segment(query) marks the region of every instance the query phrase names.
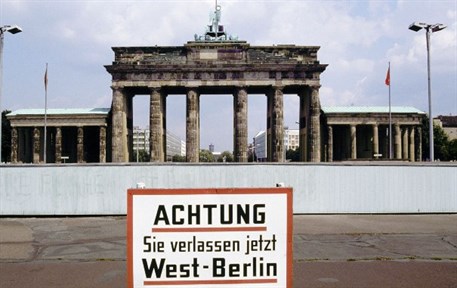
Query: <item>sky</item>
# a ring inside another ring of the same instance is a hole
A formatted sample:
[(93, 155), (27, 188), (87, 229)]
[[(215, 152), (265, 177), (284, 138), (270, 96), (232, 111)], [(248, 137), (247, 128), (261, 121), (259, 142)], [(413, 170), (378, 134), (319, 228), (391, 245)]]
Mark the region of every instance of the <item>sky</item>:
[[(321, 77), (320, 99), (322, 106), (388, 106), (389, 92), (384, 82), (389, 64), (391, 65), (391, 94), (393, 106), (412, 106), (428, 113), (426, 31), (413, 32), (407, 28), (415, 21), (431, 24), (442, 23), (448, 28), (432, 34), (430, 55), (431, 67), (432, 115), (457, 115), (457, 0), (401, 1), (249, 0), (217, 0), (222, 9), (221, 22), (229, 33), (255, 46), (264, 45), (291, 44), (309, 46), (320, 46), (318, 57), (320, 63), (329, 65)], [(5, 34), (3, 54), (3, 80), (1, 99), (1, 109), (15, 110), (29, 108), (45, 108), (44, 73), (48, 62), (48, 108), (81, 108), (110, 107), (112, 98), (111, 78), (104, 66), (112, 63), (115, 57), (111, 47), (128, 46), (180, 46), (194, 39), (194, 34), (203, 34), (209, 21), (209, 13), (214, 10), (215, 0), (46, 0), (0, 0), (0, 25), (19, 25), (24, 31), (18, 34)], [(208, 149), (209, 144), (214, 144), (216, 151), (233, 151), (233, 100), (231, 95), (201, 95), (201, 148)], [(167, 99), (167, 129), (185, 140), (185, 95), (169, 95)], [(248, 123), (249, 141), (266, 126), (266, 97), (262, 95), (248, 95)], [(284, 125), (292, 129), (297, 129), (299, 97), (295, 95), (284, 95)], [(145, 129), (148, 124), (149, 100), (147, 96), (139, 95), (134, 97), (134, 125)]]

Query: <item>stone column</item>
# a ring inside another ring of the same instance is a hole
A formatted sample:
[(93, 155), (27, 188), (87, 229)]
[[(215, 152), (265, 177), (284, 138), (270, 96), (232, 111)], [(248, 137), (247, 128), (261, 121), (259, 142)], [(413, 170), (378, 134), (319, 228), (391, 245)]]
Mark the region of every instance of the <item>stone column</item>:
[(395, 159), (401, 159), (402, 154), (401, 143), (401, 134), (400, 125), (397, 123), (395, 123), (394, 126), (395, 133), (394, 138), (394, 155)]
[(327, 155), (328, 153), (328, 162), (333, 162), (333, 128), (330, 124), (328, 127), (328, 144), (327, 148), (328, 150)]
[(187, 93), (186, 102), (187, 109), (186, 114), (186, 162), (199, 162), (199, 150), (200, 126), (199, 99), (199, 95), (197, 89), (189, 89)]
[(112, 115), (112, 162), (128, 162), (129, 160), (128, 138), (127, 117), (128, 111), (127, 98), (122, 87), (112, 86), (113, 92)]
[[(379, 125), (375, 124), (373, 126), (373, 156), (379, 154), (379, 139), (378, 126)], [(377, 158), (378, 158), (378, 156), (374, 157)]]
[(100, 149), (99, 162), (102, 163), (106, 163), (106, 127), (102, 126), (100, 128)]
[(299, 137), (300, 161), (304, 162), (309, 160), (308, 153), (308, 131), (310, 116), (309, 118), (310, 104), (310, 97), (308, 89), (303, 89), (299, 96), (300, 100), (299, 117)]
[(62, 161), (61, 156), (62, 158), (62, 134), (61, 127), (56, 127), (55, 153), (55, 162), (57, 163), (61, 163)]
[(273, 87), (268, 96), (268, 111), (268, 115), (269, 123), (267, 123), (267, 127), (270, 127), (271, 132), (267, 141), (269, 145), (268, 149), (269, 153), (268, 160), (272, 162), (284, 162), (285, 158), (284, 143), (284, 136), (283, 113), (283, 96), (282, 87)]
[(77, 163), (83, 163), (84, 161), (84, 144), (83, 146), (84, 140), (84, 131), (83, 127), (78, 127), (77, 130)]
[(267, 121), (265, 137), (266, 137), (266, 148), (265, 146), (266, 152), (266, 158), (268, 162), (272, 162), (272, 145), (271, 141), (272, 137), (272, 131), (271, 126), (272, 121), (273, 103), (271, 95), (271, 91), (268, 91), (267, 95), (266, 93), (267, 99)]
[(127, 147), (128, 155), (129, 155), (127, 159), (128, 162), (133, 162), (134, 160), (133, 155), (134, 157), (133, 148), (133, 136), (134, 138), (133, 131), (133, 97), (136, 96), (131, 93), (126, 93), (125, 96), (126, 96), (125, 100), (127, 109), (126, 108), (127, 114), (126, 113), (127, 123)]
[(414, 126), (412, 126), (410, 127), (409, 136), (409, 159), (411, 162), (415, 162), (415, 135)]
[(247, 92), (245, 88), (236, 88), (234, 95), (234, 154), (235, 162), (248, 162), (248, 101), (248, 96)]
[(160, 89), (152, 89), (150, 97), (150, 162), (164, 162), (165, 159), (164, 154), (164, 147), (163, 143), (164, 137), (164, 125), (163, 120), (164, 116), (163, 97), (161, 93)]
[(13, 163), (13, 164), (18, 162), (18, 132), (16, 127), (11, 127), (11, 163)]
[(320, 109), (321, 111), (319, 96), (319, 86), (310, 86), (311, 93), (310, 91), (311, 96), (310, 101), (310, 109), (311, 115), (309, 131), (310, 139), (310, 158), (311, 162), (321, 162), (321, 137), (320, 133), (321, 129), (320, 124)]
[(40, 140), (40, 129), (36, 127), (35, 127), (33, 131), (33, 163), (36, 164), (40, 162), (40, 145), (41, 147)]
[(167, 135), (166, 130), (167, 132), (167, 128), (166, 119), (167, 121), (166, 115), (166, 111), (167, 95), (163, 93), (163, 90), (162, 92), (162, 128), (163, 132), (162, 143), (163, 147), (164, 161), (167, 162)]
[(409, 155), (408, 150), (409, 145), (408, 144), (408, 130), (409, 130), (407, 126), (405, 126), (402, 130), (402, 159), (404, 160), (408, 160)]
[(417, 128), (418, 138), (418, 155), (417, 159), (420, 161), (423, 161), (422, 156), (422, 131), (421, 127), (418, 126)]
[(351, 143), (351, 159), (355, 160), (356, 158), (357, 160), (357, 142), (356, 135), (357, 133), (356, 129), (356, 125), (352, 124), (353, 125), (350, 125), (350, 137)]

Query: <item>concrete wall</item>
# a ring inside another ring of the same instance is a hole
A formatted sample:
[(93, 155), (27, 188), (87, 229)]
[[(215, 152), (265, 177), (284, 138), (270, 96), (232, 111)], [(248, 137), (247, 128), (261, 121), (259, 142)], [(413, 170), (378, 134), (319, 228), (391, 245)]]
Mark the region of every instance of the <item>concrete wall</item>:
[(144, 182), (148, 188), (271, 187), (280, 182), (294, 188), (294, 213), (418, 213), (457, 212), (457, 164), (376, 164), (371, 163), (361, 164), (227, 164), (210, 165), (190, 164), (66, 165), (24, 165), (0, 166), (0, 215), (75, 215), (98, 214), (126, 214), (126, 189), (135, 187), (137, 182)]

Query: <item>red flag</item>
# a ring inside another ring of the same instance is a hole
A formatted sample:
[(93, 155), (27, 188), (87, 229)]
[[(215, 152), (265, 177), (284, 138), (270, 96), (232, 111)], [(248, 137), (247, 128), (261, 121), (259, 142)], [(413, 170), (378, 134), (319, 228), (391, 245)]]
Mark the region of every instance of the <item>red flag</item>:
[(389, 86), (390, 86), (390, 66), (389, 66), (386, 77), (385, 82), (386, 85)]
[(44, 77), (44, 81), (45, 91), (47, 91), (48, 79), (48, 75), (47, 77), (48, 71), (48, 65), (46, 62), (46, 69)]

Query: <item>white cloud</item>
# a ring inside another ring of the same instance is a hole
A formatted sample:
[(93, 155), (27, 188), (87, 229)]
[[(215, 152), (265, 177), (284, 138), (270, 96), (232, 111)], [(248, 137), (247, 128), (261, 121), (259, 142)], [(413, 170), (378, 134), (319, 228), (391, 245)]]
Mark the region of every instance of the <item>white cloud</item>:
[(340, 53), (346, 50), (349, 46), (356, 45), (365, 47), (369, 47), (378, 39), (379, 35), (376, 31), (377, 23), (370, 19), (358, 16), (354, 17), (351, 16), (351, 6), (346, 2), (328, 1), (324, 2), (310, 1), (303, 2), (295, 1), (286, 5), (278, 5), (275, 11), (267, 23), (269, 42), (276, 43), (280, 41), (288, 43), (293, 43), (311, 45), (325, 45), (327, 49), (336, 53)]
[(334, 64), (338, 70), (344, 72), (359, 73), (369, 73), (373, 72), (373, 69), (375, 65), (375, 61), (368, 59), (357, 59), (351, 60), (341, 59), (341, 60), (337, 62)]
[(21, 13), (25, 12), (27, 8), (26, 3), (28, 1), (15, 0), (11, 0), (9, 1), (4, 1), (0, 2), (0, 8), (2, 16), (3, 16), (3, 10), (9, 11), (10, 10), (15, 12), (16, 13)]

